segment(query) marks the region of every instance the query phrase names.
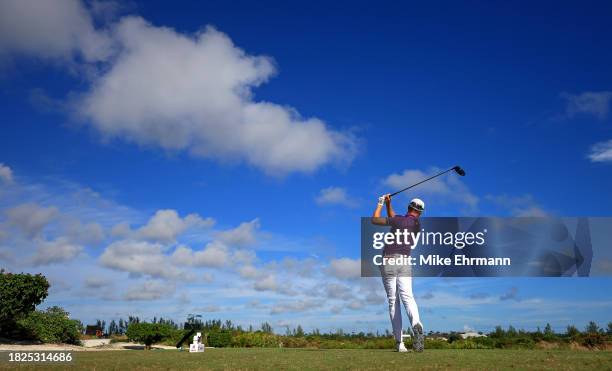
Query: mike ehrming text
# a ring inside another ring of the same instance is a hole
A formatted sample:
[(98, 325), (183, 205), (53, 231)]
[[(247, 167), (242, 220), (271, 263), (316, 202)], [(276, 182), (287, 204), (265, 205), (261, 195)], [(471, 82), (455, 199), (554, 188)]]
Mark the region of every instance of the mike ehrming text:
[(507, 257), (467, 257), (464, 255), (455, 255), (452, 260), (450, 257), (441, 257), (438, 255), (420, 255), (418, 261), (417, 258), (405, 255), (388, 257), (384, 257), (381, 255), (375, 255), (373, 258), (373, 263), (378, 266), (385, 265), (408, 265), (412, 266), (416, 265), (437, 266), (449, 266), (453, 265), (458, 266), (469, 266), (474, 265), (481, 266), (511, 266), (511, 259)]

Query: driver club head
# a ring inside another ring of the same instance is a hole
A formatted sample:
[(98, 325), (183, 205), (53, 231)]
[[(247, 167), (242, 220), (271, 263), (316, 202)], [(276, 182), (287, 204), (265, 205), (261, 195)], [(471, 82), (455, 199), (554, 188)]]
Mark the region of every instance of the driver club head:
[(453, 169), (457, 174), (461, 176), (465, 176), (465, 172), (461, 167), (457, 166), (456, 166), (454, 167), (453, 168)]

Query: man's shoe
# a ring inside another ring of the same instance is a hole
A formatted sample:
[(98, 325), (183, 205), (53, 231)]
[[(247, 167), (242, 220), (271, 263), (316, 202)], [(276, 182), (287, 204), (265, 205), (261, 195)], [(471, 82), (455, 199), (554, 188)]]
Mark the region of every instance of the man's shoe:
[(399, 352), (408, 352), (408, 351), (403, 342), (398, 342), (396, 345), (396, 351)]
[(413, 340), (413, 350), (416, 352), (422, 352), (424, 349), (424, 338), (423, 329), (421, 324), (416, 324), (413, 328), (414, 337)]

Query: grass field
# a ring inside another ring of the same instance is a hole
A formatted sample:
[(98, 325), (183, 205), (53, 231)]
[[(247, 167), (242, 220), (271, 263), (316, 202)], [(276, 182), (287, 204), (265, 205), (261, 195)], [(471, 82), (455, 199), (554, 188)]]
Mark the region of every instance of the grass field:
[(78, 352), (73, 353), (74, 360), (73, 364), (46, 364), (38, 366), (31, 364), (14, 365), (5, 361), (0, 365), (0, 369), (30, 369), (43, 368), (48, 369), (127, 370), (150, 369), (319, 369), (378, 369), (382, 370), (421, 369), (433, 370), (438, 369), (526, 369), (583, 370), (587, 369), (600, 370), (612, 370), (612, 351), (530, 350), (430, 350), (420, 354), (410, 353), (399, 354), (388, 350), (331, 350), (251, 348), (247, 349), (226, 348), (224, 349), (209, 349), (204, 353), (192, 354), (170, 350)]

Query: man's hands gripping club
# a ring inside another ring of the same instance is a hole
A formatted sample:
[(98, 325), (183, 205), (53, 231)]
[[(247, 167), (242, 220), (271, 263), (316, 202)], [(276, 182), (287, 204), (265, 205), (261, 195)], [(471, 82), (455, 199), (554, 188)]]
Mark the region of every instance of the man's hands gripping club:
[(391, 194), (386, 194), (381, 196), (380, 196), (378, 200), (378, 204), (371, 219), (371, 223), (378, 225), (388, 225), (386, 217), (381, 217), (381, 213), (383, 205), (386, 205), (387, 213), (387, 217), (394, 217), (395, 215), (391, 205)]
[(380, 196), (378, 200), (378, 206), (382, 207), (385, 203), (388, 204), (390, 203), (391, 199), (390, 194), (387, 194)]

